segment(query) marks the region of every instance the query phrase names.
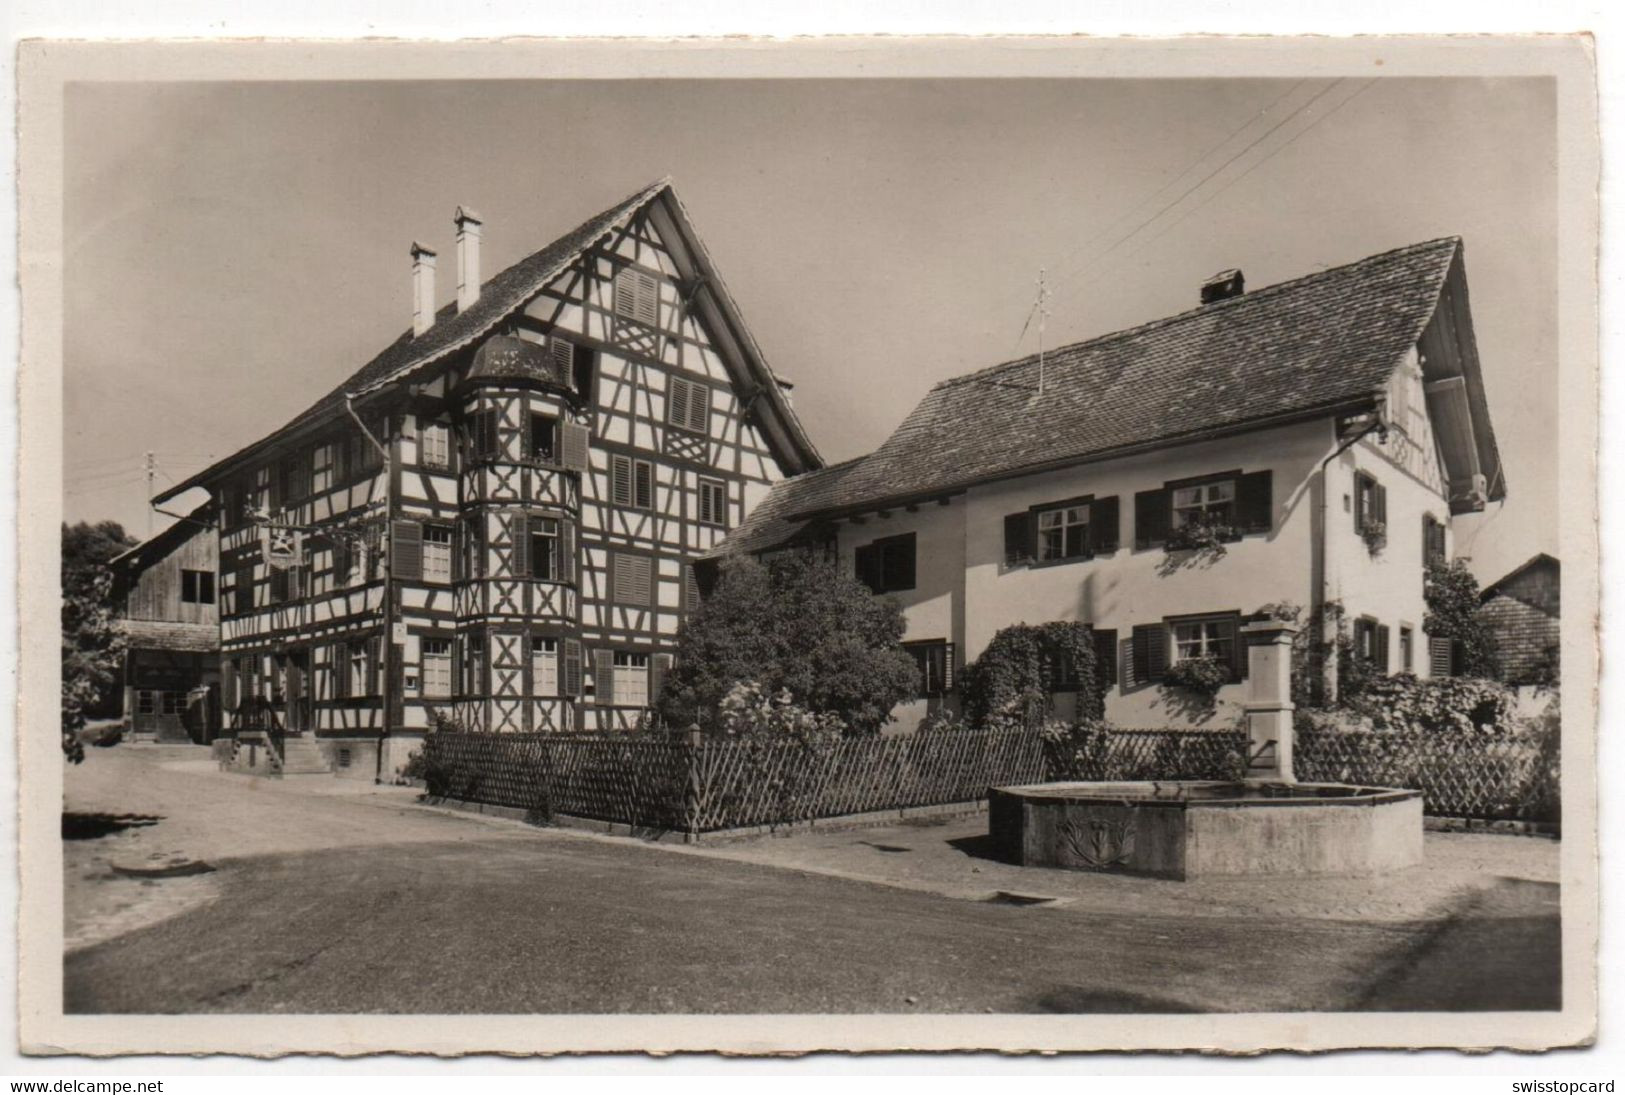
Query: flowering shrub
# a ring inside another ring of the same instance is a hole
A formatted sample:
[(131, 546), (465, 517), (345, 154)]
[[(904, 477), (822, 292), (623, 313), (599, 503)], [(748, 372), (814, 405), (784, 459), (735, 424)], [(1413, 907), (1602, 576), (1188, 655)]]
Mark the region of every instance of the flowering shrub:
[(792, 741), (811, 746), (831, 744), (842, 736), (842, 722), (836, 714), (812, 712), (795, 704), (789, 691), (784, 689), (770, 695), (756, 681), (741, 681), (732, 687), (719, 703), (717, 728), (724, 736), (732, 738), (751, 738), (766, 737)]
[(1230, 667), (1214, 658), (1202, 657), (1183, 660), (1166, 667), (1163, 679), (1165, 685), (1184, 689), (1210, 699), (1216, 695), (1220, 688), (1230, 680)]
[(1239, 539), (1240, 535), (1237, 530), (1228, 524), (1213, 522), (1198, 518), (1171, 529), (1165, 542), (1166, 549), (1171, 551), (1184, 550), (1198, 550), (1220, 555), (1225, 553), (1224, 543)]
[(1449, 677), (1421, 680), (1409, 674), (1373, 678), (1349, 705), (1353, 712), (1367, 719), (1376, 731), (1405, 731), (1439, 734), (1449, 732), (1487, 734), (1510, 733), (1515, 729), (1513, 694), (1504, 684), (1480, 678)]
[(1372, 555), (1380, 554), (1386, 546), (1386, 524), (1381, 520), (1368, 519), (1361, 530), (1360, 534), (1368, 549)]

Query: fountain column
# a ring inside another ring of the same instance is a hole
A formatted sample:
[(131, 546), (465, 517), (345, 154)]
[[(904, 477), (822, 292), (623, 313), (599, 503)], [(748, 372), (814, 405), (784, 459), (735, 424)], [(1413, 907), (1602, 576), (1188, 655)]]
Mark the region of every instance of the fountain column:
[(1239, 631), (1247, 646), (1249, 687), (1244, 706), (1249, 735), (1248, 779), (1294, 782), (1292, 759), (1294, 706), (1291, 696), (1292, 644), (1300, 628), (1286, 621), (1270, 619), (1244, 625)]

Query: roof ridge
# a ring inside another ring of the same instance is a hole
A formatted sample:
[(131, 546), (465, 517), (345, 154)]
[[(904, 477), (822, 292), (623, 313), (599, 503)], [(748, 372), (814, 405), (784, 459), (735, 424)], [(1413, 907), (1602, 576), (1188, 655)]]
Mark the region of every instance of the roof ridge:
[[(1159, 317), (1136, 325), (1066, 344), (1045, 352), (1046, 357), (1139, 334), (1185, 320), (1199, 314), (1211, 314), (1218, 310), (1237, 303), (1259, 299), (1302, 284), (1397, 256), (1425, 250), (1446, 243), (1460, 246), (1463, 242), (1460, 235), (1450, 235), (1397, 247), (1356, 260), (1267, 285), (1256, 290), (1223, 300), (1200, 305), (1168, 316)], [(939, 381), (932, 389), (946, 388), (983, 380), (1004, 370), (1012, 371), (1037, 362), (1039, 354), (1033, 353)]]

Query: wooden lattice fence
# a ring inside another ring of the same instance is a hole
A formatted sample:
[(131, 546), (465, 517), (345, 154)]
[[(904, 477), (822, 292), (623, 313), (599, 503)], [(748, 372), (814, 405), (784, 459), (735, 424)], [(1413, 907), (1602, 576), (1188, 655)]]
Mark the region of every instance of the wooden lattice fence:
[(1416, 789), (1423, 791), (1425, 813), (1436, 816), (1478, 819), (1558, 822), (1560, 815), (1560, 767), (1557, 736), (1551, 732), (1457, 733), (1419, 733), (1330, 729), (1300, 730), (1295, 739), (1294, 772), (1300, 781), (1337, 782)]
[(1045, 777), (1051, 780), (1119, 781), (1138, 780), (1222, 780), (1239, 778), (1245, 768), (1248, 736), (1243, 732), (1159, 729), (1127, 729), (1109, 728), (1084, 732), (1061, 741), (1046, 743)]
[(1019, 731), (964, 731), (888, 738), (856, 738), (815, 745), (766, 740), (708, 740), (698, 744), (627, 737), (449, 733), (430, 734), (424, 744), (424, 767), (429, 793), (461, 800), (521, 809), (540, 817), (562, 814), (626, 824), (639, 828), (697, 833), (787, 823), (866, 812), (974, 801), (985, 797), (989, 786), (1041, 780), (1045, 761), (1038, 737)]

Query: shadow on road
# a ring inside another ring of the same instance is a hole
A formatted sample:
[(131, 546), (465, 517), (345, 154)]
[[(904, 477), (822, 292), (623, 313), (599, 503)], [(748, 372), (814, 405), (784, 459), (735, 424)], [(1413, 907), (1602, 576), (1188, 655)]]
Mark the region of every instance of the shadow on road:
[(1181, 1002), (1158, 996), (1114, 989), (1097, 989), (1069, 986), (1051, 990), (1037, 996), (1026, 1010), (1058, 1014), (1155, 1014), (1192, 1013), (1202, 1010)]
[(65, 840), (90, 840), (102, 838), (131, 828), (155, 825), (164, 819), (159, 815), (94, 813), (64, 811), (61, 821), (61, 837)]

